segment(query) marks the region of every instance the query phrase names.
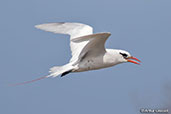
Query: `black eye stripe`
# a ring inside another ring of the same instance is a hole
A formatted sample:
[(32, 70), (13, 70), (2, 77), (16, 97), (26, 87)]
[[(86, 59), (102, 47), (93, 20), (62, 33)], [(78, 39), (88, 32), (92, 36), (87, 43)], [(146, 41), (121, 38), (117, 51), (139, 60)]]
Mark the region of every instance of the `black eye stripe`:
[(128, 55), (124, 53), (120, 53), (122, 52), (119, 53), (124, 57), (127, 57)]

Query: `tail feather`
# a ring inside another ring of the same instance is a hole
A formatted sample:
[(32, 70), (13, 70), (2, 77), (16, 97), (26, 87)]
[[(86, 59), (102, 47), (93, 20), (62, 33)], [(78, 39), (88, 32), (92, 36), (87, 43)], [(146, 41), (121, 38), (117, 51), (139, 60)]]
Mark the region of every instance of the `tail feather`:
[(49, 73), (50, 73), (49, 77), (55, 77), (66, 72), (71, 71), (73, 70), (73, 66), (69, 64), (67, 64), (63, 66), (55, 66), (51, 68), (50, 69)]
[(48, 78), (50, 75), (46, 75), (48, 76), (45, 76), (32, 80), (19, 83), (13, 84), (8, 85), (10, 86), (16, 86), (28, 84), (42, 79)]
[(15, 86), (22, 85), (30, 83), (43, 79), (50, 77), (55, 77), (61, 74), (65, 73), (69, 71), (71, 72), (73, 68), (73, 66), (69, 64), (62, 66), (57, 66), (50, 68), (50, 72), (49, 70), (50, 74), (49, 75), (38, 78), (30, 81), (27, 81), (19, 83), (8, 85), (11, 86)]

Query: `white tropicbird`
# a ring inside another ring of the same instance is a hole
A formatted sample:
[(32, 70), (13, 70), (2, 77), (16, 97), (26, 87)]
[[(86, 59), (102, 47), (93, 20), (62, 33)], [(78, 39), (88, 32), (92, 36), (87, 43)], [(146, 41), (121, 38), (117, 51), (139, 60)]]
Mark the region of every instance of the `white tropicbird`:
[[(63, 22), (61, 23), (52, 23), (36, 25), (35, 27), (39, 29), (44, 30), (50, 32), (62, 34), (66, 34), (70, 35), (70, 45), (72, 53), (72, 57), (69, 62), (69, 63), (62, 66), (55, 66), (51, 68), (50, 69), (50, 74), (47, 76), (42, 77), (34, 80), (21, 83), (14, 85), (19, 85), (28, 83), (39, 80), (45, 78), (51, 77), (55, 77), (59, 75), (63, 76), (69, 73), (74, 72), (81, 72), (83, 71), (94, 70), (109, 67), (116, 65), (121, 63), (130, 62), (137, 64), (139, 64), (140, 60), (132, 56), (131, 56), (129, 52), (123, 50), (111, 49), (105, 49), (105, 43), (108, 38), (111, 34), (108, 32), (99, 33), (93, 34), (93, 29), (91, 26), (79, 23), (73, 23)], [(135, 61), (132, 60), (137, 60)]]

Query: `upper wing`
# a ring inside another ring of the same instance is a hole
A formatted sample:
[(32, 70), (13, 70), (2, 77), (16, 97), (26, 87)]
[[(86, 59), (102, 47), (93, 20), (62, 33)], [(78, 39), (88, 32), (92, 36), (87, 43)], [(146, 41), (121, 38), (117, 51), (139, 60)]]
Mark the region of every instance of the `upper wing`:
[(93, 32), (93, 28), (91, 26), (79, 23), (74, 23), (63, 22), (59, 23), (50, 23), (37, 25), (35, 26), (36, 28), (50, 32), (62, 34), (67, 34), (71, 36), (71, 39), (73, 39), (77, 37), (80, 37), (85, 35), (92, 34)]
[(69, 23), (65, 22), (63, 23), (54, 23), (42, 24), (34, 26), (36, 27), (36, 28), (50, 32), (63, 34), (67, 34), (70, 35), (70, 41), (71, 39), (70, 45), (72, 53), (72, 57), (70, 61), (73, 61), (78, 58), (79, 55), (84, 46), (86, 45), (88, 41), (84, 41), (79, 43), (72, 42), (73, 39), (87, 35), (89, 35), (93, 33), (93, 28), (91, 26), (79, 23)]
[(83, 42), (87, 42), (85, 46), (82, 48), (80, 52), (77, 60), (78, 60), (77, 62), (83, 58), (84, 58), (84, 57), (87, 53), (91, 53), (92, 55), (99, 56), (97, 55), (102, 54), (106, 52), (105, 47), (105, 43), (108, 38), (111, 34), (109, 33), (96, 33), (98, 34), (94, 34), (81, 37), (73, 39), (72, 42), (77, 43), (78, 43), (78, 44)]

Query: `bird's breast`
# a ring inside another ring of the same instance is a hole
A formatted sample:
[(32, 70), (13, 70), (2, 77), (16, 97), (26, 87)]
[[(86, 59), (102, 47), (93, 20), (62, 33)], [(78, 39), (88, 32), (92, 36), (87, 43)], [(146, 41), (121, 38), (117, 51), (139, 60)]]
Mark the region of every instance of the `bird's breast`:
[(78, 69), (74, 72), (79, 72), (91, 70), (95, 70), (108, 67), (113, 66), (113, 64), (108, 63), (104, 62), (103, 58), (101, 57), (92, 58), (94, 57), (90, 58), (87, 58), (82, 61), (78, 64)]

